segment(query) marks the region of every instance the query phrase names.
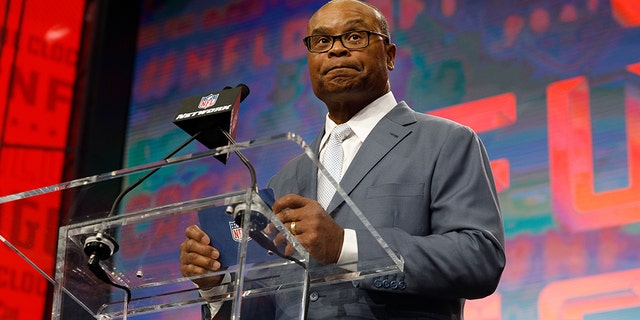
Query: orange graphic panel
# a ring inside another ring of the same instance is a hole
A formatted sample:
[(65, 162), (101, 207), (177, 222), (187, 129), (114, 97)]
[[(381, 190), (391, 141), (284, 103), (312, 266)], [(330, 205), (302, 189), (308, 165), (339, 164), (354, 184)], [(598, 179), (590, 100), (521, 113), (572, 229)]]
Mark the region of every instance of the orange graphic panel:
[[(516, 97), (514, 93), (507, 93), (499, 95), (451, 106), (428, 112), (429, 114), (449, 119), (470, 127), (476, 132), (480, 133), (511, 125), (515, 123), (517, 119), (516, 106)], [(510, 184), (510, 163), (508, 159), (501, 158), (491, 161), (491, 165), (495, 181), (497, 191), (501, 192), (509, 188)]]
[(494, 180), (497, 192), (501, 192), (508, 189), (510, 186), (510, 163), (508, 159), (504, 158), (502, 158), (495, 160), (491, 161), (490, 163), (494, 177)]
[(611, 4), (612, 14), (614, 18), (621, 26), (626, 27), (635, 27), (640, 26), (640, 15), (638, 14), (640, 11), (640, 2), (636, 0), (611, 0)]
[(553, 212), (565, 227), (571, 230), (586, 230), (627, 224), (640, 221), (640, 157), (640, 92), (629, 82), (626, 88), (626, 122), (629, 174), (629, 187), (601, 192), (594, 192), (594, 174), (592, 133), (590, 113), (589, 89), (587, 80), (582, 76), (550, 84), (547, 89), (550, 178)]
[(640, 306), (640, 269), (598, 275), (589, 277), (567, 280), (553, 283), (545, 287), (540, 294), (538, 303), (539, 319), (551, 320), (582, 319), (587, 315), (597, 313), (631, 308)]
[(453, 120), (470, 127), (478, 133), (492, 130), (514, 124), (517, 120), (516, 107), (516, 97), (514, 93), (507, 93), (495, 96), (455, 105), (428, 112), (429, 114)]
[(501, 296), (499, 293), (495, 293), (483, 299), (475, 300), (468, 300), (465, 302), (464, 313), (464, 319), (469, 320), (501, 320), (501, 309), (502, 305), (501, 300)]

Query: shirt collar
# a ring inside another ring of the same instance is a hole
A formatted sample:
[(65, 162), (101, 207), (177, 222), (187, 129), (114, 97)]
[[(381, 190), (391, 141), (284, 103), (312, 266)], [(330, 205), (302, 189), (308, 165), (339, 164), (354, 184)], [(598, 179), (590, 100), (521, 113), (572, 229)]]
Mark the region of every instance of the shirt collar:
[[(380, 120), (398, 104), (392, 92), (390, 91), (369, 104), (346, 122), (361, 142), (363, 142)], [(329, 118), (327, 113), (325, 123), (325, 132), (321, 144), (323, 146), (330, 133), (337, 125)]]

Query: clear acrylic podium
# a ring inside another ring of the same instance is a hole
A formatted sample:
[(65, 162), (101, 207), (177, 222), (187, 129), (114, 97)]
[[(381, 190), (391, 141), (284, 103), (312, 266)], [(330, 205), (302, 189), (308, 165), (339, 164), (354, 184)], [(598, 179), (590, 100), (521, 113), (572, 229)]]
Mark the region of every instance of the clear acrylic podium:
[[(203, 183), (187, 183), (181, 192), (170, 193), (169, 197), (157, 196), (155, 202), (134, 201), (122, 206), (117, 214), (109, 216), (104, 208), (90, 208), (85, 221), (75, 221), (59, 228), (55, 275), (49, 275), (38, 265), (36, 257), (26, 255), (12, 245), (12, 239), (2, 236), (2, 241), (31, 265), (53, 285), (52, 319), (158, 319), (160, 314), (196, 314), (205, 303), (230, 304), (230, 318), (242, 318), (242, 305), (249, 305), (252, 299), (272, 299), (287, 302), (287, 316), (293, 319), (304, 319), (310, 288), (399, 272), (403, 267), (403, 260), (391, 250), (358, 208), (336, 183), (337, 193), (362, 224), (357, 229), (369, 231), (384, 253), (381, 258), (359, 257), (359, 261), (344, 265), (320, 265), (311, 261), (307, 252), (272, 212), (256, 180), (266, 180), (285, 163), (270, 163), (274, 152), (288, 160), (296, 156), (308, 156), (324, 175), (328, 176), (309, 146), (295, 133), (286, 133), (201, 152), (196, 152), (159, 161), (14, 194), (0, 197), (0, 203), (16, 202), (49, 193), (72, 191), (82, 195), (82, 190), (114, 180), (131, 179), (123, 185), (129, 185), (143, 174), (156, 169), (165, 170), (169, 173), (152, 183), (168, 185), (185, 177), (191, 168), (214, 166), (215, 178), (227, 187), (221, 192), (209, 195)], [(209, 232), (215, 247), (220, 246), (222, 269), (202, 276), (184, 277), (180, 270), (180, 245), (185, 238), (185, 227), (194, 223)], [(104, 236), (115, 238), (118, 248), (111, 257), (101, 261), (99, 265), (113, 283), (130, 291), (130, 297), (123, 290), (99, 280), (87, 266), (86, 241)], [(211, 276), (222, 276), (224, 281), (204, 298), (192, 280)], [(252, 175), (253, 166), (232, 160), (238, 152), (256, 167)], [(229, 163), (225, 166), (212, 157), (229, 154)], [(286, 245), (295, 250), (291, 256), (283, 254)], [(145, 193), (137, 197), (145, 200)]]

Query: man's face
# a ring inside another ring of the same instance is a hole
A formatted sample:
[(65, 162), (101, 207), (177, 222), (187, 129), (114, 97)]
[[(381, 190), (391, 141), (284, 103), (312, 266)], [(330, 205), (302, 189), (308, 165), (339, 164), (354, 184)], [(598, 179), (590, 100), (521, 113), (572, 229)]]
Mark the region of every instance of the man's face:
[[(340, 100), (349, 100), (357, 102), (369, 103), (383, 94), (389, 91), (388, 77), (387, 70), (392, 70), (395, 56), (395, 45), (385, 45), (385, 39), (379, 35), (371, 34), (369, 38), (369, 45), (361, 49), (346, 49), (337, 37), (332, 47), (328, 52), (318, 53), (308, 52), (308, 63), (311, 81), (314, 92), (318, 98), (328, 104)], [(339, 35), (350, 31), (363, 30), (381, 32), (379, 24), (374, 10), (361, 3), (348, 1), (330, 3), (316, 12), (309, 22), (307, 30), (308, 35), (320, 34)]]

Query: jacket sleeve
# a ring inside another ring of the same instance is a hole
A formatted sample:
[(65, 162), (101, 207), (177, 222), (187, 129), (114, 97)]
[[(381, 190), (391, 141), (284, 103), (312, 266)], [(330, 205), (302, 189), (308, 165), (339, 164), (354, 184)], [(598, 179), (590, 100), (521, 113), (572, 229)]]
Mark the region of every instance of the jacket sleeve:
[[(433, 160), (424, 174), (425, 196), (424, 207), (411, 207), (412, 215), (426, 221), (426, 232), (409, 232), (404, 228), (396, 226), (375, 227), (392, 250), (398, 253), (404, 261), (403, 273), (385, 278), (383, 283), (379, 277), (359, 282), (359, 287), (375, 290), (437, 296), (444, 298), (480, 298), (489, 295), (495, 291), (506, 262), (504, 247), (503, 223), (488, 158), (484, 147), (478, 136), (467, 127), (459, 126), (448, 132), (439, 149), (430, 151), (433, 155), (426, 157)], [(359, 257), (371, 257), (382, 254), (380, 249), (370, 245), (376, 242), (369, 233), (359, 230), (358, 235)], [(405, 201), (409, 198), (395, 198), (387, 196), (384, 201)]]

